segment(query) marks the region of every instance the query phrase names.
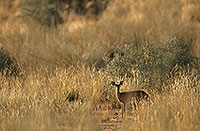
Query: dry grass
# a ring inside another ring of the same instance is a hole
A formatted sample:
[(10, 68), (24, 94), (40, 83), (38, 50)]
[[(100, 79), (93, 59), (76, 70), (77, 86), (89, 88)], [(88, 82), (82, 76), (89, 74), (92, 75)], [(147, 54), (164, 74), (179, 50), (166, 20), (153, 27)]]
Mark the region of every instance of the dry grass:
[[(112, 122), (112, 129), (123, 130), (198, 130), (200, 127), (200, 94), (199, 90), (200, 86), (198, 73), (191, 71), (180, 73), (179, 76), (172, 78), (170, 84), (163, 86), (162, 92), (158, 92), (147, 87), (143, 87), (148, 90), (153, 100), (153, 105), (148, 106), (147, 104), (142, 105), (139, 110), (130, 112), (127, 121), (122, 122), (119, 116), (122, 114), (117, 114), (118, 110), (118, 105), (114, 94), (114, 90), (109, 85), (111, 78), (105, 75), (102, 70), (95, 70), (95, 66), (100, 66), (103, 57), (110, 51), (133, 41), (137, 43), (147, 40), (150, 42), (167, 40), (171, 36), (177, 35), (186, 41), (191, 42), (191, 55), (199, 56), (199, 48), (198, 44), (200, 39), (199, 33), (199, 13), (195, 12), (199, 10), (200, 4), (199, 0), (187, 1), (177, 1), (171, 0), (167, 1), (151, 0), (136, 1), (128, 0), (125, 2), (113, 0), (98, 21), (91, 21), (87, 22), (87, 20), (77, 22), (78, 29), (66, 24), (60, 25), (57, 29), (45, 30), (41, 29), (39, 25), (31, 22), (27, 23), (23, 23), (19, 20), (10, 20), (5, 22), (1, 22), (0, 33), (0, 46), (5, 48), (16, 58), (20, 65), (21, 73), (19, 77), (15, 78), (7, 78), (0, 75), (0, 130), (4, 131), (11, 130), (97, 130), (101, 130), (98, 123), (104, 123), (105, 127)], [(133, 90), (137, 88), (133, 80), (127, 80), (122, 88), (124, 90)], [(97, 115), (99, 111), (103, 115)]]
[[(199, 129), (200, 110), (199, 112), (200, 105), (199, 98), (199, 86), (193, 88), (192, 86), (194, 81), (190, 81), (191, 79), (189, 74), (182, 75), (183, 77), (177, 79), (170, 85), (164, 88), (161, 93), (149, 91), (153, 102), (150, 106), (146, 103), (140, 107), (137, 111), (129, 111), (127, 121), (121, 123), (121, 114), (114, 119), (111, 118), (117, 114), (116, 113), (110, 114), (113, 109), (110, 107), (115, 105), (111, 101), (116, 101), (115, 96), (111, 95), (109, 99), (110, 99), (112, 105), (108, 105), (104, 109), (99, 107), (105, 99), (103, 93), (104, 93), (103, 86), (107, 80), (100, 70), (99, 72), (89, 70), (84, 68), (78, 69), (74, 68), (64, 69), (58, 68), (53, 71), (48, 71), (42, 68), (24, 75), (22, 78), (12, 79), (13, 78), (7, 79), (5, 77), (1, 77), (0, 106), (1, 118), (0, 122), (1, 130), (98, 130), (98, 123), (110, 122), (114, 124), (113, 129), (126, 130), (188, 130), (186, 129), (195, 130)], [(134, 90), (133, 86), (129, 81), (122, 87), (130, 90)], [(102, 115), (94, 115), (98, 112), (102, 112)], [(114, 89), (111, 89), (110, 93), (114, 93)], [(117, 123), (114, 122), (118, 119)], [(117, 110), (118, 113), (121, 110)]]
[[(200, 126), (199, 122), (199, 118), (200, 114), (199, 109), (200, 104), (199, 103), (199, 85), (195, 88), (192, 87), (194, 86), (190, 86), (194, 83), (190, 81), (189, 78), (188, 74), (184, 74), (181, 78), (175, 80), (174, 83), (168, 86), (164, 87), (163, 91), (162, 93), (152, 92), (151, 93), (151, 97), (153, 100), (153, 104), (149, 106), (145, 104), (140, 108), (140, 110), (132, 112), (132, 115), (129, 116), (129, 120), (128, 121), (124, 123), (122, 127), (119, 128), (122, 130), (135, 130), (198, 130)], [(188, 82), (189, 79), (190, 82)]]
[[(101, 74), (92, 72), (88, 70), (78, 70), (69, 68), (71, 69), (64, 70), (66, 69), (55, 69), (55, 71), (50, 72), (43, 69), (37, 69), (37, 71), (32, 71), (21, 78), (17, 79), (10, 79), (8, 80), (3, 77), (1, 79), (1, 100), (0, 104), (1, 114), (1, 124), (6, 126), (1, 126), (1, 130), (19, 130), (33, 127), (37, 127), (31, 130), (35, 130), (64, 129), (74, 128), (75, 130), (78, 126), (78, 130), (86, 129), (90, 129), (93, 122), (92, 111), (97, 103), (101, 99), (102, 87), (104, 80)], [(91, 125), (87, 124), (91, 123)]]

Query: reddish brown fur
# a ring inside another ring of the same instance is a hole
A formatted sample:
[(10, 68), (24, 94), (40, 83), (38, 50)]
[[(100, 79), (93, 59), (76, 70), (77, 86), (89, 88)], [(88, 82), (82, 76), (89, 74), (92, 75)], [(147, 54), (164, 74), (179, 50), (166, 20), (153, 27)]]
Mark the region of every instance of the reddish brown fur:
[(116, 92), (116, 96), (122, 107), (122, 120), (123, 118), (123, 113), (125, 112), (126, 104), (132, 101), (133, 101), (133, 99), (138, 103), (133, 103), (135, 104), (134, 105), (136, 108), (136, 104), (138, 105), (138, 104), (141, 100), (145, 100), (148, 101), (149, 99), (149, 95), (143, 90), (137, 90), (129, 92), (122, 92), (122, 93), (118, 90), (120, 90), (120, 87), (123, 83), (123, 81), (120, 82), (120, 84), (114, 84), (116, 83), (112, 81), (111, 84), (117, 87)]

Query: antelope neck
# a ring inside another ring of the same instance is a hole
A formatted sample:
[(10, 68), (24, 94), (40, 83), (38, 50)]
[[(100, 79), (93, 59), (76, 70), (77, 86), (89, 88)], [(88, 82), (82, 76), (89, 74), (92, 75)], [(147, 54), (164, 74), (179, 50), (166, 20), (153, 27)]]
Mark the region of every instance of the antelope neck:
[(120, 94), (119, 89), (121, 88), (117, 87), (116, 88), (116, 95), (119, 99)]

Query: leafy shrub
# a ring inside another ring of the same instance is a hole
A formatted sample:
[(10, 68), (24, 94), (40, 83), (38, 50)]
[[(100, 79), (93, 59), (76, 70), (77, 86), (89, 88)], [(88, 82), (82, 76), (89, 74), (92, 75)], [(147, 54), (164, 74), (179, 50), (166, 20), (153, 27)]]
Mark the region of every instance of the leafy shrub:
[(187, 68), (198, 68), (199, 62), (199, 60), (195, 57), (188, 55), (189, 48), (189, 44), (178, 38), (174, 37), (164, 42), (152, 43), (152, 44), (147, 41), (145, 41), (141, 44), (135, 44), (134, 42), (124, 46), (123, 48), (120, 48), (112, 53), (110, 56), (105, 59), (107, 63), (105, 70), (106, 74), (111, 76), (112, 77), (124, 77), (124, 76), (137, 79), (141, 84), (139, 85), (146, 85), (155, 87), (159, 87), (162, 86), (167, 79), (175, 65), (178, 65)]
[(0, 71), (1, 73), (6, 75), (7, 76), (13, 76), (11, 75), (17, 76), (19, 72), (19, 67), (17, 63), (16, 59), (11, 56), (10, 55), (8, 51), (3, 48), (1, 48), (0, 51)]
[(83, 0), (69, 0), (71, 1), (65, 0), (23, 0), (20, 5), (20, 7), (22, 12), (23, 18), (30, 18), (34, 21), (42, 25), (49, 27), (55, 27), (60, 24), (64, 23), (64, 18), (59, 13), (64, 14), (66, 13), (68, 17), (69, 15), (69, 13), (74, 13), (80, 15), (85, 15), (88, 17), (90, 16), (96, 18), (105, 10), (108, 4), (108, 0), (97, 1)]
[(57, 6), (58, 2), (53, 0), (24, 0), (20, 5), (22, 12), (24, 18), (30, 18), (34, 21), (40, 24), (48, 27), (52, 27), (52, 26), (56, 27), (58, 25), (63, 23), (64, 22), (62, 17), (61, 16), (58, 12)]

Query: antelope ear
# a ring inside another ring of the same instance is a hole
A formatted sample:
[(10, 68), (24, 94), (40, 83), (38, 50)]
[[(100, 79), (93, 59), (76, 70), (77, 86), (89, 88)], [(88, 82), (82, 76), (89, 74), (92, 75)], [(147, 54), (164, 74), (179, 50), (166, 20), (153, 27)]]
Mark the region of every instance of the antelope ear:
[(110, 82), (112, 83), (110, 84), (115, 85), (115, 82), (113, 81)]

